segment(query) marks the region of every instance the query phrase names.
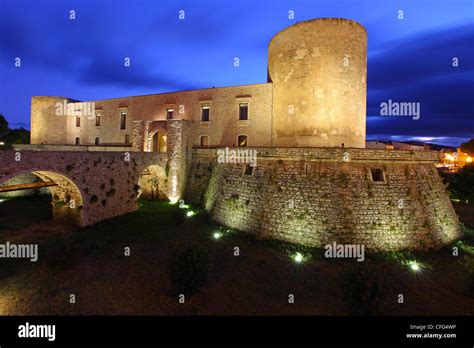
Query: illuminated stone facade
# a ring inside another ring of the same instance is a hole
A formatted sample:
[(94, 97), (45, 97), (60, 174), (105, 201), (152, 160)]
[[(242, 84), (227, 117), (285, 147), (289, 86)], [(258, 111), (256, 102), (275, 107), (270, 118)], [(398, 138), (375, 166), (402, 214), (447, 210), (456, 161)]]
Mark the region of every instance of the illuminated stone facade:
[[(370, 250), (388, 250), (437, 248), (461, 236), (459, 222), (434, 166), (438, 158), (434, 151), (365, 150), (367, 35), (361, 24), (346, 19), (316, 19), (296, 24), (277, 33), (270, 42), (268, 50), (268, 83), (197, 90), (93, 101), (93, 112), (80, 116), (72, 113), (59, 115), (58, 105), (72, 105), (73, 109), (83, 104), (64, 97), (36, 97), (32, 99), (31, 122), (31, 147), (17, 150), (61, 151), (62, 157), (58, 164), (38, 166), (41, 158), (48, 160), (48, 154), (36, 152), (37, 169), (57, 171), (76, 184), (82, 194), (81, 224), (87, 224), (136, 209), (136, 195), (154, 196), (147, 174), (159, 178), (158, 196), (174, 202), (184, 197), (187, 201), (201, 204), (217, 222), (263, 237), (316, 246), (331, 243), (364, 243)], [(246, 164), (220, 163), (216, 160), (216, 148), (238, 147), (258, 150), (258, 165), (249, 170)], [(101, 187), (112, 177), (117, 185), (116, 196), (103, 198)], [(120, 156), (130, 152), (139, 164), (131, 168), (119, 161)], [(76, 163), (68, 176), (63, 165), (70, 161)], [(91, 165), (100, 158), (105, 160), (98, 168)], [(99, 201), (91, 203), (92, 191)], [(91, 192), (84, 192), (82, 180)], [(71, 150), (88, 153), (67, 154)], [(16, 173), (12, 163), (10, 175)], [(88, 170), (94, 178), (84, 176)]]
[(273, 121), (272, 125), (274, 146), (326, 146), (365, 147), (366, 91), (367, 59), (367, 35), (364, 27), (353, 21), (329, 18), (303, 22), (285, 29), (274, 36), (270, 42), (268, 52), (268, 65), (269, 77), (273, 85)]
[[(319, 247), (332, 242), (354, 244), (363, 243), (370, 251), (438, 248), (460, 237), (459, 222), (442, 182), (433, 164), (439, 157), (435, 151), (419, 152), (379, 150), (323, 148), (258, 148), (258, 164), (253, 171), (245, 172), (246, 164), (216, 164), (213, 150), (195, 149), (194, 160), (188, 184), (188, 199), (202, 204), (215, 220), (228, 226), (251, 233), (260, 238), (276, 239)], [(379, 170), (383, 175), (375, 181), (371, 170)]]

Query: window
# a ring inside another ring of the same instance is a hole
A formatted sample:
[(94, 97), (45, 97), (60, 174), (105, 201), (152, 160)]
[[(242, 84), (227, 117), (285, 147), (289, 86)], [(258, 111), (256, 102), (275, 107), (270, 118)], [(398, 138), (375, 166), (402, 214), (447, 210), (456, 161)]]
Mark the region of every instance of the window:
[(97, 126), (101, 126), (101, 116), (98, 112), (96, 115), (95, 121), (95, 125)]
[(78, 115), (76, 115), (76, 127), (80, 127), (80, 116)]
[(379, 168), (371, 168), (371, 178), (373, 182), (385, 182), (385, 174), (383, 170)]
[(167, 109), (166, 112), (166, 118), (169, 120), (173, 119), (173, 111), (175, 111), (171, 108), (169, 109)]
[(129, 134), (126, 134), (125, 137), (125, 143), (128, 144), (130, 139), (129, 138)]
[(240, 103), (239, 106), (239, 120), (248, 120), (248, 103)]
[(246, 166), (245, 164), (244, 171), (244, 175), (253, 175), (255, 167), (250, 165), (251, 164), (247, 164)]
[(238, 138), (238, 147), (247, 147), (247, 136), (245, 135), (239, 135)]
[(209, 146), (209, 136), (205, 135), (202, 135), (200, 138), (200, 146), (205, 147), (205, 146)]
[(77, 137), (75, 139), (75, 145), (80, 145), (80, 139), (81, 138)]
[(208, 106), (202, 106), (201, 119), (201, 121), (206, 122), (210, 121), (209, 120), (210, 114), (210, 107)]
[(127, 113), (123, 112), (121, 113), (120, 128), (121, 129), (126, 129), (126, 114)]

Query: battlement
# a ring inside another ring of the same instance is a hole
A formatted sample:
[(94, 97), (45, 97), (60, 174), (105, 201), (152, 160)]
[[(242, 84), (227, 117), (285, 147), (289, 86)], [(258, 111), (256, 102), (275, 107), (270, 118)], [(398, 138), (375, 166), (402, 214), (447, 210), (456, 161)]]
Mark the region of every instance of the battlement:
[[(435, 151), (419, 151), (397, 150), (370, 149), (348, 148), (323, 148), (319, 147), (315, 148), (277, 147), (251, 147), (247, 148), (231, 148), (234, 150), (246, 151), (247, 150), (256, 150), (258, 158), (313, 161), (324, 161), (343, 162), (362, 161), (375, 162), (379, 161), (398, 162), (437, 162), (440, 158), (439, 152)], [(198, 147), (193, 149), (193, 157), (213, 157), (217, 155), (218, 148), (200, 148)]]

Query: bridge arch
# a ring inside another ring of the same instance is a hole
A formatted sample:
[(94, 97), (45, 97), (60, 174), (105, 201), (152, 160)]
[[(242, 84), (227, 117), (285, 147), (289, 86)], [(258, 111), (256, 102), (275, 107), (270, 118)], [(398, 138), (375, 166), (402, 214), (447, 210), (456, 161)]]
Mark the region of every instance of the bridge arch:
[[(47, 187), (51, 195), (51, 203), (53, 220), (80, 226), (83, 222), (83, 215), (84, 196), (79, 187), (74, 181), (65, 174), (54, 170), (23, 170), (12, 173), (5, 178), (0, 183), (0, 189), (9, 190), (28, 189), (28, 184), (12, 185), (9, 184), (10, 180), (24, 174), (30, 173), (41, 179), (37, 186), (40, 187)], [(41, 186), (42, 183), (46, 186)]]

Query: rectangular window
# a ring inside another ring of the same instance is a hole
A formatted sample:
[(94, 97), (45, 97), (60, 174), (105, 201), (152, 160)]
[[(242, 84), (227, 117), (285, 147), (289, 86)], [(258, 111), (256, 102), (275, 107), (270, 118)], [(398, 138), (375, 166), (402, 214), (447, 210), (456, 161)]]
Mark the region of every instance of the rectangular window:
[(245, 135), (239, 135), (238, 138), (238, 147), (247, 147), (247, 136)]
[(126, 134), (125, 137), (125, 143), (128, 144), (130, 139), (129, 138), (129, 134)]
[(101, 126), (101, 116), (100, 114), (96, 114), (95, 125), (97, 126)]
[(385, 174), (383, 170), (379, 168), (371, 168), (371, 177), (373, 182), (385, 182)]
[(242, 103), (240, 104), (239, 105), (239, 120), (248, 120), (248, 103)]
[(166, 112), (166, 116), (167, 120), (169, 120), (173, 119), (173, 111), (175, 110), (171, 109), (167, 109)]
[(95, 139), (95, 145), (100, 145), (100, 139), (101, 138), (97, 137)]
[(75, 139), (75, 145), (80, 145), (80, 139), (81, 138), (77, 137)]
[(76, 115), (76, 127), (80, 127), (80, 116), (78, 115)]
[(208, 122), (210, 117), (210, 107), (208, 106), (203, 106), (202, 109), (201, 117), (201, 121), (206, 122)]
[(126, 129), (126, 114), (127, 113), (123, 112), (121, 113), (120, 128), (121, 129)]

